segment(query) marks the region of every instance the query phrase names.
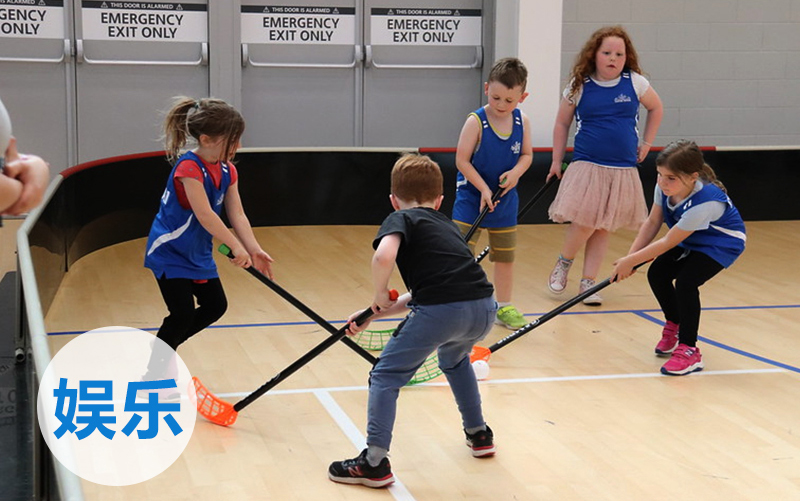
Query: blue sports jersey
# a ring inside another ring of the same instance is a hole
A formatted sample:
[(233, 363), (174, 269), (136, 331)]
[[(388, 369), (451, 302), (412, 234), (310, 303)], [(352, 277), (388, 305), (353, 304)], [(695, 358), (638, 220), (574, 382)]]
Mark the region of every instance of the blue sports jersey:
[(687, 249), (704, 253), (727, 268), (733, 263), (744, 250), (746, 239), (745, 225), (738, 211), (731, 201), (727, 194), (714, 184), (705, 184), (701, 190), (695, 193), (671, 211), (668, 205), (668, 197), (662, 196), (662, 206), (665, 222), (669, 228), (673, 227), (687, 210), (700, 204), (713, 201), (717, 201), (726, 204), (726, 209), (722, 216), (716, 220), (711, 221), (708, 228), (695, 231), (678, 245)]
[(176, 196), (174, 175), (178, 164), (185, 160), (194, 161), (203, 173), (203, 184), (212, 209), (219, 215), (222, 210), (225, 194), (231, 182), (231, 174), (228, 165), (224, 162), (220, 165), (222, 173), (220, 187), (216, 187), (202, 160), (192, 152), (187, 152), (179, 158), (172, 170), (162, 197), (159, 211), (151, 227), (146, 248), (145, 267), (150, 268), (158, 278), (164, 277), (169, 278), (208, 279), (218, 277), (217, 270), (212, 254), (213, 250), (212, 236), (197, 220), (193, 211), (182, 207)]
[(633, 167), (637, 164), (638, 126), (638, 112), (640, 103), (633, 85), (630, 72), (626, 71), (621, 74), (618, 84), (612, 87), (602, 87), (589, 78), (584, 79), (581, 96), (575, 110), (576, 130), (572, 161), (581, 160), (604, 166), (617, 167)]
[[(492, 129), (487, 117), (485, 109), (481, 107), (473, 113), (480, 122), (482, 129), (479, 146), (471, 158), (471, 162), (493, 193), (498, 189), (500, 175), (514, 167), (519, 160), (523, 138), (523, 121), (521, 111), (517, 109), (513, 110), (513, 125), (511, 135), (507, 138), (502, 138)], [(476, 220), (480, 212), (481, 193), (458, 171), (456, 197), (453, 210), (453, 220), (470, 223)], [(517, 214), (519, 202), (516, 187), (503, 196), (494, 211), (487, 214), (480, 227), (501, 228), (515, 226), (517, 222)]]

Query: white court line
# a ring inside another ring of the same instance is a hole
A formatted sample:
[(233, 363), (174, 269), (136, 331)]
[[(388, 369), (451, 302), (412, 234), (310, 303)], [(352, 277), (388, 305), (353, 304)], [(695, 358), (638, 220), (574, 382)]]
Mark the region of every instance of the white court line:
[[(335, 400), (328, 391), (317, 389), (313, 393), (345, 434), (355, 446), (358, 451), (363, 450), (366, 446), (366, 439), (357, 427)], [(394, 476), (395, 482), (389, 486), (388, 490), (397, 501), (414, 501), (415, 499), (395, 474)]]
[[(620, 374), (549, 377), (487, 380), (479, 383), (483, 385), (490, 385), (559, 382), (601, 380), (628, 379), (661, 378), (673, 378), (677, 376), (666, 376), (656, 372)], [(691, 374), (692, 378), (707, 376), (728, 375), (785, 373), (791, 372), (781, 368), (769, 368), (765, 369), (722, 370), (714, 371), (703, 371)], [(368, 386), (347, 386), (343, 387), (311, 388), (280, 390), (270, 390), (270, 394), (279, 395), (313, 393), (320, 391), (326, 393), (348, 391), (368, 391)], [(217, 393), (217, 397), (246, 397), (250, 392)], [(437, 383), (421, 383), (412, 387), (439, 386), (448, 386), (447, 381)]]

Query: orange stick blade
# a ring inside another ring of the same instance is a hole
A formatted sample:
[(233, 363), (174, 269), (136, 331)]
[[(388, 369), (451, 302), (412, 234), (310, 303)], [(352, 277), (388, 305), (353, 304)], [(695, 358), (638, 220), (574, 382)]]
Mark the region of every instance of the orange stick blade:
[(470, 354), (470, 363), (480, 360), (488, 361), (490, 357), (492, 352), (488, 348), (477, 346), (474, 346)]
[(223, 426), (231, 426), (236, 420), (239, 414), (230, 403), (222, 400), (211, 393), (196, 376), (192, 378), (194, 384), (197, 397), (197, 410), (203, 417), (216, 424)]

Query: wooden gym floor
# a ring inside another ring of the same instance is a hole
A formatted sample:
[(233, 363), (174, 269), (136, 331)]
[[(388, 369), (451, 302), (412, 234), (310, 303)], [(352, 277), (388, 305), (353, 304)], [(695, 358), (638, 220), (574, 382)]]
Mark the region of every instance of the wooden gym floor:
[[(651, 500), (685, 498), (711, 500), (800, 499), (800, 287), (800, 269), (795, 261), (800, 243), (800, 221), (749, 222), (747, 250), (738, 262), (701, 288), (704, 310), (701, 321), (701, 344), (706, 370), (686, 377), (665, 377), (658, 370), (665, 360), (654, 356), (653, 349), (660, 335), (661, 316), (642, 273), (603, 290), (603, 307), (577, 306), (493, 354), (489, 379), (481, 384), (485, 415), (495, 432), (498, 454), (492, 459), (473, 459), (464, 443), (459, 416), (443, 378), (402, 390), (390, 459), (398, 482), (386, 490), (336, 484), (326, 479), (329, 462), (355, 456), (364, 444), (368, 363), (339, 343), (248, 407), (228, 429), (198, 418), (192, 439), (180, 459), (158, 477), (139, 485), (112, 488), (83, 482), (88, 500), (168, 499), (173, 500), (323, 499), (328, 500)], [(187, 366), (216, 394), (234, 402), (247, 395), (328, 335), (269, 289), (223, 259), (218, 263), (230, 305), (225, 317), (178, 349)], [(371, 301), (369, 265), (375, 227), (262, 227), (255, 231), (264, 248), (274, 257), (277, 282), (335, 325)], [(46, 319), (54, 352), (79, 333), (104, 326), (123, 325), (155, 332), (165, 312), (154, 278), (143, 266), (143, 239), (102, 249), (78, 261), (67, 276)], [(547, 291), (545, 282), (561, 245), (564, 227), (555, 225), (520, 226), (514, 303), (532, 321), (578, 292), (575, 270), (566, 294), (558, 298)], [(602, 273), (610, 273), (610, 263), (628, 249), (634, 233), (614, 234)], [(484, 343), (485, 347), (511, 332), (496, 326)], [(394, 326), (389, 322), (372, 324), (374, 328)], [(402, 290), (398, 274), (391, 284)]]

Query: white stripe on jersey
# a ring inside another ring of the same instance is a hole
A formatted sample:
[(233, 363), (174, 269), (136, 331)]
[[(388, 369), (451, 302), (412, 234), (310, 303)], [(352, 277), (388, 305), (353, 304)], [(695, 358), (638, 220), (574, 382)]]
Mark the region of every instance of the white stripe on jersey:
[(163, 234), (153, 241), (153, 244), (147, 253), (148, 256), (152, 254), (155, 250), (163, 244), (178, 238), (188, 229), (193, 218), (193, 214), (191, 214), (185, 224), (180, 227), (174, 231), (169, 233)]

